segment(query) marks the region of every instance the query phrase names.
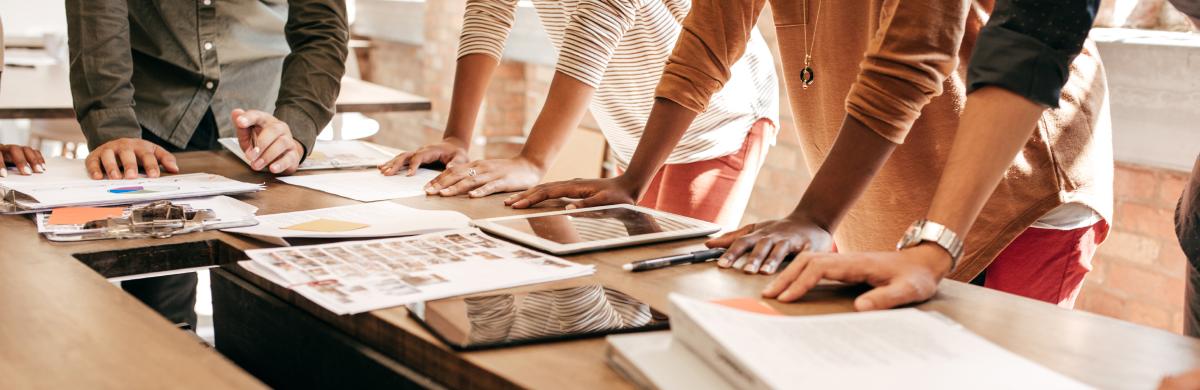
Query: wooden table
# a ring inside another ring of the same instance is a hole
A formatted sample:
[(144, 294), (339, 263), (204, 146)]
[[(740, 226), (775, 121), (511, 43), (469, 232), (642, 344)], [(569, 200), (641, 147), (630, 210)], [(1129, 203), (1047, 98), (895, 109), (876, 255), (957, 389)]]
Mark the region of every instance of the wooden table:
[[(65, 64), (47, 67), (25, 68), (5, 67), (0, 85), (0, 119), (75, 119), (69, 81), (69, 70)], [(336, 112), (380, 113), (389, 112), (425, 111), (431, 109), (431, 105), (428, 99), (361, 80), (345, 77), (342, 81), (341, 92), (336, 103)]]
[[(265, 281), (232, 263), (245, 258), (241, 251), (268, 244), (215, 231), (157, 240), (134, 240), (63, 244), (37, 239), (33, 223), (25, 217), (2, 216), (0, 224), (0, 346), (0, 388), (49, 387), (111, 387), (134, 388), (173, 387), (255, 387), (261, 385), (219, 355), (200, 346), (103, 278), (209, 264), (223, 265), (212, 273), (217, 349), (269, 385), (277, 387), (386, 385), (461, 388), (627, 388), (631, 386), (605, 365), (602, 338), (458, 354), (443, 345), (399, 307), (351, 316), (334, 316), (296, 294)], [(1200, 341), (1106, 317), (1075, 311), (947, 280), (936, 297), (917, 308), (940, 312), (982, 336), (1014, 352), (1085, 383), (1104, 388), (1149, 388), (1162, 376), (1200, 365)], [(718, 270), (710, 265), (696, 265), (636, 274), (621, 271), (618, 266), (632, 259), (694, 250), (699, 239), (569, 257), (574, 261), (598, 266), (596, 275), (557, 284), (600, 282), (665, 309), (668, 291), (703, 298), (755, 296), (769, 278)], [(250, 170), (226, 151), (183, 153), (178, 156), (184, 171), (205, 171), (248, 182), (268, 182), (267, 191), (241, 197), (265, 214), (350, 204), (354, 201), (284, 184)], [(417, 208), (458, 210), (474, 218), (520, 213), (503, 207), (499, 196), (476, 200), (461, 198), (408, 198), (396, 202)], [(786, 313), (797, 315), (849, 311), (854, 291), (826, 289), (810, 295), (801, 304), (771, 304)]]

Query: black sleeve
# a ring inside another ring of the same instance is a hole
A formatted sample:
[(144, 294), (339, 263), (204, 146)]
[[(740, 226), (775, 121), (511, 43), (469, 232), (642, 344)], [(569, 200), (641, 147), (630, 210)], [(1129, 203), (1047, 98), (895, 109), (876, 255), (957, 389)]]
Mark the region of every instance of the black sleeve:
[(1170, 2), (1176, 9), (1192, 18), (1200, 19), (1200, 0), (1170, 0)]
[(997, 86), (1016, 93), (1044, 106), (1057, 107), (1061, 90), (1069, 75), (1069, 65), (1082, 49), (1099, 7), (1099, 0), (999, 0), (988, 22), (981, 31), (969, 64), (968, 77), (968, 93), (985, 86)]

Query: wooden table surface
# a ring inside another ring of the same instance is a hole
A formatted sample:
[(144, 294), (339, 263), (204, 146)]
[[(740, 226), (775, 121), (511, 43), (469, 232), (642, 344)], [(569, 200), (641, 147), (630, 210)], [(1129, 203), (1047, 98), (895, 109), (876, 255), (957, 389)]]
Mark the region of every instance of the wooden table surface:
[[(145, 269), (172, 256), (171, 249), (218, 240), (237, 250), (265, 247), (263, 242), (217, 232), (206, 232), (158, 240), (128, 240), (62, 244), (37, 238), (33, 223), (24, 216), (1, 216), (0, 227), (0, 339), (0, 387), (253, 387), (259, 384), (218, 355), (196, 343), (103, 278), (132, 268)], [(1200, 365), (1200, 342), (1176, 334), (1087, 313), (1076, 311), (947, 280), (934, 299), (916, 307), (939, 312), (1003, 347), (1075, 379), (1102, 388), (1151, 388), (1162, 376)], [(349, 316), (334, 316), (294, 293), (274, 285), (232, 264), (223, 268), (383, 354), (450, 388), (481, 387), (575, 388), (626, 388), (631, 386), (605, 365), (603, 338), (466, 353), (453, 352), (408, 316), (402, 307)], [(619, 267), (630, 260), (695, 250), (700, 239), (573, 256), (569, 260), (598, 266), (595, 276), (556, 283), (562, 285), (596, 282), (631, 294), (658, 308), (666, 308), (668, 291), (702, 298), (755, 296), (769, 278), (719, 270), (708, 263), (636, 274), (624, 272)], [(281, 183), (251, 170), (226, 151), (183, 153), (178, 156), (185, 172), (205, 171), (248, 182), (268, 182), (267, 191), (240, 197), (266, 214), (350, 204), (355, 201)], [(458, 210), (475, 219), (519, 213), (501, 206), (502, 196), (474, 200), (462, 198), (410, 198), (395, 201), (416, 208)], [(849, 311), (854, 290), (821, 289), (797, 304), (769, 303), (785, 313), (799, 315)], [(76, 256), (92, 265), (89, 269)]]
[[(9, 67), (5, 68), (0, 83), (0, 119), (75, 119), (69, 81), (69, 69), (64, 65), (31, 68), (21, 68)], [(372, 83), (344, 76), (342, 82), (341, 93), (336, 103), (336, 112), (380, 113), (389, 112), (424, 111), (431, 109), (431, 105), (428, 99)]]

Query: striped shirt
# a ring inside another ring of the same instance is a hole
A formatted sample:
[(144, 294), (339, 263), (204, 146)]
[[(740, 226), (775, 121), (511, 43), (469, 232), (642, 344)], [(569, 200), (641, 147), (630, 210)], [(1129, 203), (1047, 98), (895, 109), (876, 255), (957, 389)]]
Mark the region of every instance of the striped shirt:
[[(637, 146), (653, 105), (655, 89), (662, 75), (663, 69), (681, 31), (681, 24), (691, 8), (690, 0), (532, 0), (543, 25), (559, 53), (556, 70), (597, 89), (589, 107), (622, 167), (626, 167)], [(688, 163), (722, 157), (740, 150), (751, 127), (760, 117), (778, 122), (778, 87), (769, 48), (755, 29), (745, 53), (731, 68), (731, 78), (713, 98), (707, 109), (697, 117), (667, 160), (668, 164)], [(517, 0), (468, 0), (458, 55), (486, 54), (499, 59), (514, 21)]]

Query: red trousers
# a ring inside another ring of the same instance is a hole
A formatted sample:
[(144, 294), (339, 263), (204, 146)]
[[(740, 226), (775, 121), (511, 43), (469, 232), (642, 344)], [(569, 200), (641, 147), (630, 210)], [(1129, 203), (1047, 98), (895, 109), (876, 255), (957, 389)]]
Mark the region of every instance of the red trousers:
[(1084, 277), (1092, 269), (1091, 261), (1098, 247), (1106, 238), (1109, 228), (1108, 222), (1102, 220), (1093, 225), (1072, 230), (1057, 230), (1030, 227), (1014, 240), (993, 262), (986, 270), (984, 286), (990, 288), (1059, 305), (1071, 309), (1082, 286)]
[(662, 166), (638, 204), (642, 206), (716, 223), (729, 230), (738, 228), (755, 183), (759, 171), (766, 158), (768, 148), (764, 138), (768, 132), (774, 132), (772, 121), (762, 118), (753, 125), (741, 149), (733, 154), (714, 159), (682, 164), (669, 164)]

